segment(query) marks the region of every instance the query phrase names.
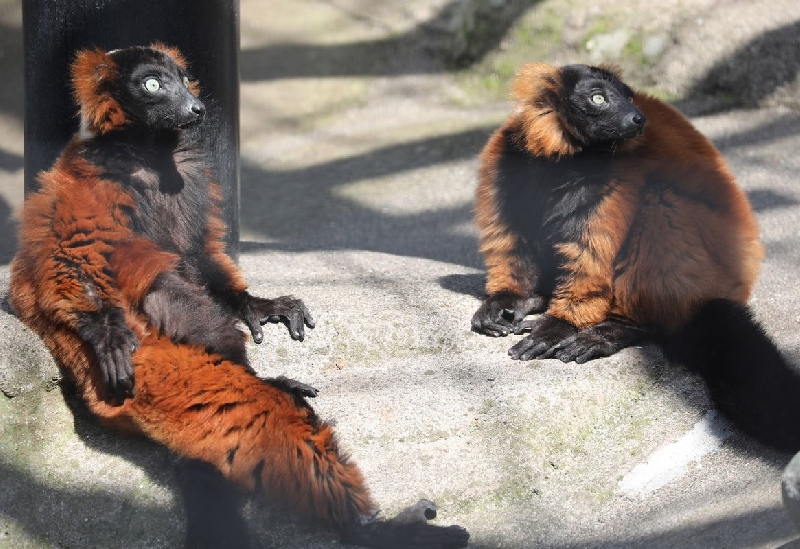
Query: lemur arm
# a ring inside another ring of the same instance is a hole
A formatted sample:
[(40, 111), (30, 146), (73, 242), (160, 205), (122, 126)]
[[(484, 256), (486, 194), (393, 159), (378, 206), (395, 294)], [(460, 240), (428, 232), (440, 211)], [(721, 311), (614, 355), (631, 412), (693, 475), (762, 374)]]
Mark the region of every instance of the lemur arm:
[[(134, 382), (131, 354), (139, 346), (138, 338), (126, 321), (126, 313), (131, 304), (130, 294), (123, 289), (127, 281), (135, 280), (137, 287), (148, 282), (137, 274), (148, 268), (139, 261), (123, 262), (121, 271), (116, 268), (122, 248), (129, 244), (131, 237), (124, 211), (126, 196), (114, 188), (99, 185), (93, 188), (87, 185), (71, 184), (72, 178), (68, 172), (56, 169), (42, 177), (45, 183), (70, 189), (54, 201), (46, 195), (32, 195), (29, 215), (21, 228), (33, 250), (27, 250), (26, 257), (36, 257), (35, 272), (29, 273), (33, 283), (37, 285), (36, 306), (44, 317), (71, 329), (94, 351), (96, 362), (110, 395), (117, 401), (132, 394)], [(135, 273), (126, 268), (126, 264), (136, 266)]]
[(260, 344), (263, 340), (262, 326), (268, 322), (281, 322), (286, 325), (292, 338), (301, 341), (305, 338), (305, 327), (314, 328), (315, 322), (303, 301), (290, 295), (272, 299), (256, 297), (247, 292), (247, 285), (240, 270), (225, 251), (223, 242), (224, 226), (215, 211), (209, 216), (205, 252), (199, 264), (200, 273), (211, 295), (230, 310), (247, 325), (255, 342)]

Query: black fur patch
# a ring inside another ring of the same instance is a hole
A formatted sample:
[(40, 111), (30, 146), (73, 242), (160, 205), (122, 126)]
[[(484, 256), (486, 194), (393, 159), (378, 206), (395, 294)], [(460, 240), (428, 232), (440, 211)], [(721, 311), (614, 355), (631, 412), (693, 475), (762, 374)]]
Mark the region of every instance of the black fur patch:
[(512, 231), (522, 237), (522, 249), (518, 251), (521, 258), (527, 258), (537, 283), (534, 289), (535, 293), (547, 296), (551, 294), (561, 270), (555, 251), (555, 245), (577, 240), (590, 215), (601, 199), (610, 176), (611, 158), (608, 154), (586, 152), (556, 161), (531, 156), (515, 144), (520, 142), (519, 136), (509, 131), (505, 153), (498, 163), (497, 192), (500, 216)]
[(135, 200), (136, 208), (130, 214), (133, 229), (151, 239), (164, 249), (178, 253), (187, 258), (199, 257), (205, 241), (206, 232), (205, 223), (211, 207), (209, 183), (205, 165), (200, 158), (201, 150), (190, 140), (173, 133), (155, 134), (133, 130), (126, 130), (101, 136), (86, 142), (83, 155), (102, 170), (102, 176), (123, 185)]
[(227, 480), (210, 464), (196, 460), (182, 460), (177, 463), (177, 479), (186, 511), (187, 532), (186, 547), (216, 549), (223, 547), (233, 549), (247, 549), (251, 547), (246, 523), (240, 513), (243, 502), (241, 497)]
[(208, 295), (202, 287), (181, 277), (178, 273), (169, 272), (160, 275), (143, 301), (142, 308), (150, 321), (162, 334), (179, 343), (199, 345), (211, 353), (217, 354), (240, 365), (248, 366), (244, 335), (238, 327), (236, 317), (228, 310)]

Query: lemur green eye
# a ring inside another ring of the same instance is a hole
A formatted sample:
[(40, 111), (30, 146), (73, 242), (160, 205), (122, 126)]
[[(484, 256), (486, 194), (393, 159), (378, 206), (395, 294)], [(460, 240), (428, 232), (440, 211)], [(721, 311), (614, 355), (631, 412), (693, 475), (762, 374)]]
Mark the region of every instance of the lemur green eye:
[(150, 78), (145, 81), (145, 88), (150, 92), (157, 92), (160, 88), (161, 86), (158, 80), (154, 78)]
[(602, 105), (606, 101), (605, 97), (601, 94), (594, 94), (591, 99), (594, 104), (598, 105)]
[(188, 77), (186, 76), (183, 77), (183, 82), (184, 86), (188, 88), (190, 83), (190, 81)]

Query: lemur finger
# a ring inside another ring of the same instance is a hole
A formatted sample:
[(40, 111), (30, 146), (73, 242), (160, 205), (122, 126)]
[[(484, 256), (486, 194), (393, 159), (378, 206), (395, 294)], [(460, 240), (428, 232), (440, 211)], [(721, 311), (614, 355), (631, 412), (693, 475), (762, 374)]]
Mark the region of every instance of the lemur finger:
[(295, 310), (290, 313), (288, 318), (289, 324), (289, 329), (291, 337), (296, 340), (303, 341), (304, 339), (304, 325), (302, 313), (297, 310)]
[(263, 343), (263, 331), (261, 327), (261, 323), (256, 319), (252, 317), (245, 318), (245, 322), (249, 329), (254, 342), (257, 344)]

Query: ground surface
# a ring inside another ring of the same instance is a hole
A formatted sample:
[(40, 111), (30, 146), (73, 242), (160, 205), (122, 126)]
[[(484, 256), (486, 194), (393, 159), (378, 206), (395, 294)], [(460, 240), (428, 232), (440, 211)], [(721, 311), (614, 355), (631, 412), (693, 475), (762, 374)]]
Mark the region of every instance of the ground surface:
[[(376, 498), (389, 513), (422, 496), (438, 501), (441, 523), (461, 523), (472, 532), (472, 547), (791, 548), (797, 533), (781, 507), (779, 478), (788, 457), (754, 446), (711, 413), (702, 382), (665, 361), (657, 348), (647, 345), (581, 366), (553, 361), (511, 362), (505, 354), (513, 339), (489, 339), (468, 331), (482, 291), (483, 273), (471, 217), (477, 151), (510, 109), (504, 98), (512, 69), (524, 60), (609, 61), (623, 65), (632, 83), (674, 100), (719, 147), (755, 205), (768, 255), (751, 305), (784, 352), (800, 364), (800, 293), (794, 280), (800, 260), (800, 155), (800, 113), (796, 109), (800, 7), (793, 2), (625, 2), (487, 3), (510, 17), (482, 30), (468, 4), (420, 0), (409, 2), (242, 0), (242, 91), (241, 266), (256, 293), (272, 296), (293, 293), (305, 299), (319, 324), (301, 344), (274, 326), (261, 346), (252, 346), (253, 361), (261, 373), (296, 377), (321, 389), (314, 406), (322, 417), (336, 422), (342, 442), (366, 473)], [(0, 548), (163, 548), (179, 546), (184, 522), (166, 452), (145, 441), (121, 439), (102, 430), (58, 383), (58, 372), (41, 345), (4, 307), (0, 321)], [(22, 200), (21, 44), (19, 4), (0, 2), (0, 62), (5, 80), (0, 92), (0, 292), (5, 295), (16, 216)], [(253, 503), (247, 507), (259, 547), (331, 548), (339, 545), (332, 533), (312, 528), (277, 509)]]

